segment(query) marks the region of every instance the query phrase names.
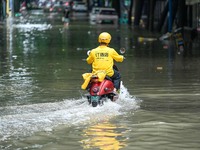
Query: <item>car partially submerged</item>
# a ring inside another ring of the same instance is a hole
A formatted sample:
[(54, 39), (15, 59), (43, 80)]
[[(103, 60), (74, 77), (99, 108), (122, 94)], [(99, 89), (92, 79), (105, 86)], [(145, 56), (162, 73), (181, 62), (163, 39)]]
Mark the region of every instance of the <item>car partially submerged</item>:
[(75, 1), (73, 4), (73, 8), (72, 6), (73, 11), (80, 12), (87, 12), (87, 6), (85, 2), (83, 2)]
[(91, 24), (113, 24), (117, 25), (118, 23), (119, 18), (115, 9), (114, 8), (100, 7), (93, 7), (93, 8), (90, 14), (89, 15), (89, 19)]
[(82, 19), (80, 20), (84, 19), (82, 20), (87, 19), (88, 19), (88, 11), (87, 4), (84, 2), (74, 1), (72, 8), (72, 18), (70, 19), (77, 20)]

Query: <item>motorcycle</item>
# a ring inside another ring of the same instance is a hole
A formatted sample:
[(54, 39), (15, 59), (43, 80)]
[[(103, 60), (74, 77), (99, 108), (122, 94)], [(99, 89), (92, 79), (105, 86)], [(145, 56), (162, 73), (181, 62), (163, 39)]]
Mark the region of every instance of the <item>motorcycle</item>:
[[(92, 75), (90, 78), (90, 80), (87, 89), (89, 93), (87, 94), (86, 95), (87, 99), (89, 103), (90, 104), (94, 107), (96, 107), (98, 105), (103, 105), (105, 101), (107, 101), (109, 99), (114, 102), (115, 101), (118, 99), (119, 95), (120, 94), (115, 91), (114, 90), (114, 84), (111, 78), (107, 76), (106, 75), (102, 82), (99, 81), (99, 77), (96, 75)], [(125, 53), (125, 49), (123, 48), (121, 48), (120, 51), (121, 54), (123, 54)], [(118, 71), (119, 71), (116, 65), (114, 65), (113, 68), (114, 69)], [(87, 55), (89, 55), (90, 51), (88, 51)]]
[(118, 97), (118, 93), (114, 91), (114, 84), (111, 78), (107, 76), (106, 76), (102, 82), (100, 82), (98, 76), (96, 75), (91, 76), (91, 77), (88, 89), (89, 94), (87, 95), (87, 99), (89, 103), (90, 104), (94, 107), (96, 107), (98, 105), (103, 105), (103, 103), (109, 99), (112, 101), (116, 101), (116, 100)]
[(21, 9), (19, 10), (22, 16), (27, 16), (28, 14), (27, 8), (23, 6), (24, 7), (19, 8)]
[(177, 50), (177, 53), (180, 54), (184, 52), (184, 47), (185, 43), (184, 45), (183, 32), (182, 34), (183, 30), (182, 28), (179, 28), (175, 30), (174, 33), (174, 37)]

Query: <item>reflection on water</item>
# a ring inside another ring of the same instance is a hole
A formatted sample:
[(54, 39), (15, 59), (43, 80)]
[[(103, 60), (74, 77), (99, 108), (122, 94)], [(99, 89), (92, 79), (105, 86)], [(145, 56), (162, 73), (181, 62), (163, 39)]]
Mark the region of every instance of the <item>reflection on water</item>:
[(126, 133), (126, 128), (122, 127), (118, 127), (114, 124), (113, 124), (108, 121), (104, 121), (95, 125), (90, 126), (86, 129), (83, 132), (83, 140), (81, 140), (82, 145), (83, 143), (83, 148), (86, 149), (93, 149), (95, 148), (103, 150), (118, 150), (125, 147), (126, 145), (126, 139), (124, 136), (125, 131)]
[[(29, 66), (31, 59), (30, 53), (35, 53), (37, 50), (36, 40), (38, 33), (41, 34), (41, 32), (51, 28), (51, 25), (41, 24), (32, 24), (28, 23), (22, 24), (15, 24), (16, 19), (12, 18), (7, 18), (7, 27), (4, 33), (1, 34), (2, 42), (3, 44), (0, 50), (2, 59), (1, 64), (0, 72), (2, 84), (0, 84), (0, 94), (1, 102), (0, 106), (3, 105), (14, 105), (27, 103), (32, 96), (33, 93), (40, 90), (35, 83), (33, 76), (35, 68)], [(12, 102), (15, 101), (15, 103)]]

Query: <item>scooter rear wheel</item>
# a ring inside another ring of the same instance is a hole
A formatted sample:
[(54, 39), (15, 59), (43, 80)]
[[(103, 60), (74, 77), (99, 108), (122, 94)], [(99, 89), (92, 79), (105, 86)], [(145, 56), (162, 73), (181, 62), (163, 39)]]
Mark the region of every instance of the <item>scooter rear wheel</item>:
[(98, 105), (98, 102), (92, 102), (92, 106), (95, 107)]

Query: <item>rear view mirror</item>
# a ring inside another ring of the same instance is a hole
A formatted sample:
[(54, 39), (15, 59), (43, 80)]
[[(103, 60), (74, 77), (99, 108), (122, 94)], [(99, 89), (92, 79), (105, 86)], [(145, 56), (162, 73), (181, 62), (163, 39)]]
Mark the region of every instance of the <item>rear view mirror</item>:
[(126, 50), (125, 48), (120, 48), (120, 53), (123, 54), (127, 51)]
[(91, 51), (89, 49), (87, 52), (88, 57)]

